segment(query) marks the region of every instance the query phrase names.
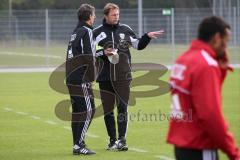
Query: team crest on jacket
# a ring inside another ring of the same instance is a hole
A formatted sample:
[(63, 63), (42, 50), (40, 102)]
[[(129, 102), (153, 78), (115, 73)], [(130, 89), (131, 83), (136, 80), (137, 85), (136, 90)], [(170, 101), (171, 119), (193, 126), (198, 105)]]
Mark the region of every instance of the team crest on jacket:
[(125, 38), (125, 34), (124, 33), (120, 33), (119, 35), (121, 39), (124, 39)]

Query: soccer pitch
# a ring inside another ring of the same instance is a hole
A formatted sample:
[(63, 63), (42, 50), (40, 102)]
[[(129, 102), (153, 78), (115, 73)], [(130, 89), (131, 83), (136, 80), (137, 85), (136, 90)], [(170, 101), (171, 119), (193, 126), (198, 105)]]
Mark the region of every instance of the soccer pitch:
[[(72, 139), (70, 127), (70, 122), (63, 121), (57, 118), (55, 114), (55, 107), (57, 103), (63, 100), (69, 99), (69, 96), (57, 92), (51, 89), (49, 85), (49, 77), (51, 73), (0, 73), (0, 89), (1, 93), (0, 102), (0, 159), (7, 160), (15, 159), (28, 160), (74, 160), (72, 159), (91, 160), (116, 160), (155, 159), (170, 160), (174, 158), (172, 145), (166, 144), (166, 138), (168, 127), (168, 120), (152, 119), (148, 116), (160, 113), (168, 114), (170, 110), (170, 97), (168, 93), (157, 97), (137, 98), (135, 106), (129, 106), (129, 115), (136, 115), (140, 114), (140, 117), (130, 120), (127, 135), (127, 142), (130, 149), (126, 152), (109, 152), (105, 150), (108, 138), (104, 122), (102, 116), (94, 119), (90, 127), (86, 140), (89, 147), (98, 153), (93, 156), (72, 156)], [(238, 147), (240, 144), (240, 129), (238, 124), (240, 120), (240, 70), (236, 68), (235, 72), (229, 74), (224, 84), (223, 91), (223, 107), (224, 115), (229, 125), (230, 130), (234, 135), (237, 141)], [(0, 48), (0, 67), (34, 67), (45, 66), (46, 58), (44, 55), (45, 49), (41, 46), (35, 47)], [(173, 55), (171, 46), (163, 45), (150, 45), (147, 49), (138, 53), (135, 50), (132, 55), (135, 63), (144, 62), (158, 63), (167, 65), (172, 63), (173, 58), (186, 49), (186, 46), (175, 46), (176, 55)], [(48, 50), (50, 54), (49, 59), (49, 66), (55, 66), (60, 64), (64, 61), (66, 48), (60, 45)], [(231, 60), (235, 63), (239, 64), (240, 60), (239, 55), (239, 48), (231, 48)], [(147, 85), (132, 88), (132, 91), (147, 91), (156, 87)], [(164, 76), (159, 79), (167, 81), (169, 76), (169, 70)], [(134, 77), (139, 76), (143, 72), (133, 72)], [(226, 156), (221, 153), (221, 160), (227, 160)], [(96, 99), (96, 107), (100, 103), (99, 99)], [(94, 88), (98, 88), (96, 83)]]
[[(0, 46), (0, 67), (6, 68), (7, 67), (38, 67), (53, 66), (57, 66), (61, 64), (65, 61), (66, 54), (66, 50), (67, 44), (53, 44), (46, 48), (43, 44), (38, 42), (34, 42), (33, 45), (28, 46), (24, 45), (17, 47), (16, 45), (12, 44)], [(175, 45), (175, 46), (164, 44), (150, 44), (146, 49), (139, 51), (131, 48), (132, 62), (135, 63), (158, 63), (165, 65), (171, 65), (179, 55), (188, 49), (189, 46), (185, 45)], [(230, 59), (231, 63), (236, 64), (240, 64), (240, 47), (229, 47), (230, 55)]]

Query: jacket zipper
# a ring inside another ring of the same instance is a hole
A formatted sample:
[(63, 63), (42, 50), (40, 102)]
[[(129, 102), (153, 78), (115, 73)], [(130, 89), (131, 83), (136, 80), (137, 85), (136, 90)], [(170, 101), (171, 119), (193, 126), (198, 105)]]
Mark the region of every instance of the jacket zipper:
[[(113, 49), (115, 49), (115, 45), (114, 47), (115, 44), (113, 31), (112, 33), (112, 39), (113, 45)], [(115, 64), (113, 64), (114, 69), (113, 67), (114, 71), (114, 81), (116, 81), (116, 77)]]

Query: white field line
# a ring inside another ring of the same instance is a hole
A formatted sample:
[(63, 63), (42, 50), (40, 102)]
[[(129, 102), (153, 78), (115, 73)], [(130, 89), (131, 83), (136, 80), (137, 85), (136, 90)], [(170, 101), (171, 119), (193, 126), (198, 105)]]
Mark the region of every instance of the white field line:
[(162, 155), (156, 155), (155, 158), (162, 160), (175, 160), (175, 159)]
[(69, 130), (70, 130), (72, 129), (68, 126), (64, 126), (63, 128)]
[[(130, 148), (129, 149), (129, 150), (139, 153), (146, 153), (149, 152), (143, 149), (132, 147)], [(105, 141), (108, 143), (109, 143), (109, 140), (106, 139)]]
[(51, 125), (55, 125), (59, 124), (55, 122), (50, 120), (46, 120), (48, 121), (43, 121), (46, 123)]
[[(58, 123), (51, 120), (45, 120), (47, 121), (42, 121), (50, 125), (57, 125)], [(93, 138), (99, 138), (99, 136), (95, 134), (91, 133), (87, 133), (86, 136)], [(30, 114), (24, 112), (18, 111), (17, 111), (14, 113), (21, 115), (25, 115), (25, 116)], [(31, 115), (29, 116), (33, 119), (40, 120), (41, 118), (39, 116)], [(8, 107), (4, 108), (4, 110), (8, 112), (12, 111), (12, 109), (10, 108), (6, 108)], [(72, 129), (68, 126), (63, 126), (64, 129), (70, 130)]]
[(2, 68), (0, 69), (0, 73), (28, 73), (43, 72), (53, 72), (56, 68), (53, 67), (49, 68), (41, 67), (43, 68)]
[(45, 53), (41, 54), (32, 53), (28, 53), (14, 52), (0, 52), (0, 55), (9, 55), (24, 56), (36, 57), (47, 58), (60, 59), (64, 59), (62, 58), (64, 57), (52, 55), (45, 55)]
[[(27, 73), (42, 72), (52, 72), (57, 68), (55, 67), (38, 67), (34, 68), (0, 68), (0, 73)], [(240, 64), (231, 64), (232, 67), (236, 69), (239, 69), (240, 68)], [(170, 70), (171, 70), (172, 66), (170, 65), (165, 66)]]
[(6, 108), (8, 107), (4, 108), (4, 110), (8, 112), (12, 111), (12, 109), (10, 108)]
[[(99, 138), (99, 136), (88, 132), (87, 131), (86, 136), (93, 138)], [(71, 127), (67, 126), (62, 127), (67, 130), (71, 130)]]
[(91, 133), (89, 133), (87, 131), (86, 136), (93, 138), (99, 138), (99, 136)]
[[(240, 68), (240, 64), (230, 64), (231, 67), (235, 69), (239, 69)], [(171, 70), (172, 69), (172, 65), (167, 65), (166, 67), (169, 69), (167, 70)]]
[(129, 148), (129, 150), (141, 153), (146, 153), (149, 152), (143, 149), (135, 148), (130, 147), (132, 148)]
[(31, 115), (30, 117), (33, 119), (40, 120), (38, 119), (42, 119), (41, 118), (37, 116)]
[(28, 115), (28, 113), (23, 112), (19, 111), (15, 112), (20, 115)]
[[(131, 147), (130, 149), (129, 147), (129, 150), (139, 153), (147, 153), (149, 152), (143, 149)], [(162, 155), (159, 155), (155, 156), (155, 158), (159, 158), (163, 160), (175, 160), (173, 159)], [(42, 122), (44, 122), (50, 125), (56, 125), (59, 123), (49, 120), (43, 121), (42, 119)], [(92, 133), (87, 133), (86, 136), (93, 138), (100, 138), (99, 136)], [(24, 112), (18, 111), (14, 113), (21, 115), (25, 115), (26, 116), (30, 114)], [(33, 119), (39, 120), (42, 118), (34, 115), (31, 115), (29, 116)], [(8, 111), (9, 112), (14, 110), (12, 109), (7, 107), (3, 109), (6, 111)], [(64, 129), (70, 130), (72, 129), (68, 126), (63, 126)], [(109, 142), (107, 139), (106, 142)]]
[[(58, 123), (51, 120), (45, 120), (47, 121), (42, 121), (50, 125), (57, 125)], [(87, 133), (86, 136), (93, 138), (99, 138), (99, 136), (92, 133)], [(24, 112), (18, 111), (16, 111), (16, 114), (22, 115), (26, 115), (25, 116), (29, 114)], [(31, 115), (29, 116), (33, 119), (40, 120), (41, 118), (37, 116), (33, 115)], [(64, 126), (63, 128), (68, 130), (72, 130), (71, 129), (69, 126)], [(12, 109), (10, 108), (6, 108), (8, 107), (4, 108), (4, 110), (10, 112), (8, 111), (12, 111)]]
[(231, 67), (238, 69), (240, 68), (240, 64), (230, 64)]

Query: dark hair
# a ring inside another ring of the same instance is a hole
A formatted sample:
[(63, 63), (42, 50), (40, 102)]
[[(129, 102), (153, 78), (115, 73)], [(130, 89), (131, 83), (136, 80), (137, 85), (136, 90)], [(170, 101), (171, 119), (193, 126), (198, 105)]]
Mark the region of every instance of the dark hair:
[(226, 35), (226, 29), (230, 29), (230, 25), (224, 21), (224, 20), (219, 17), (213, 16), (212, 16), (204, 19), (200, 24), (198, 30), (198, 39), (202, 40), (206, 42), (209, 42), (213, 36), (217, 33), (221, 33), (220, 34), (222, 37)]
[(108, 16), (107, 15), (109, 14), (110, 10), (118, 9), (119, 11), (119, 6), (113, 3), (107, 3), (104, 7), (103, 11), (104, 15)]
[(95, 8), (92, 6), (88, 4), (83, 4), (79, 7), (78, 11), (77, 15), (78, 13), (78, 20), (81, 21), (87, 21), (91, 18), (89, 17), (94, 14)]

